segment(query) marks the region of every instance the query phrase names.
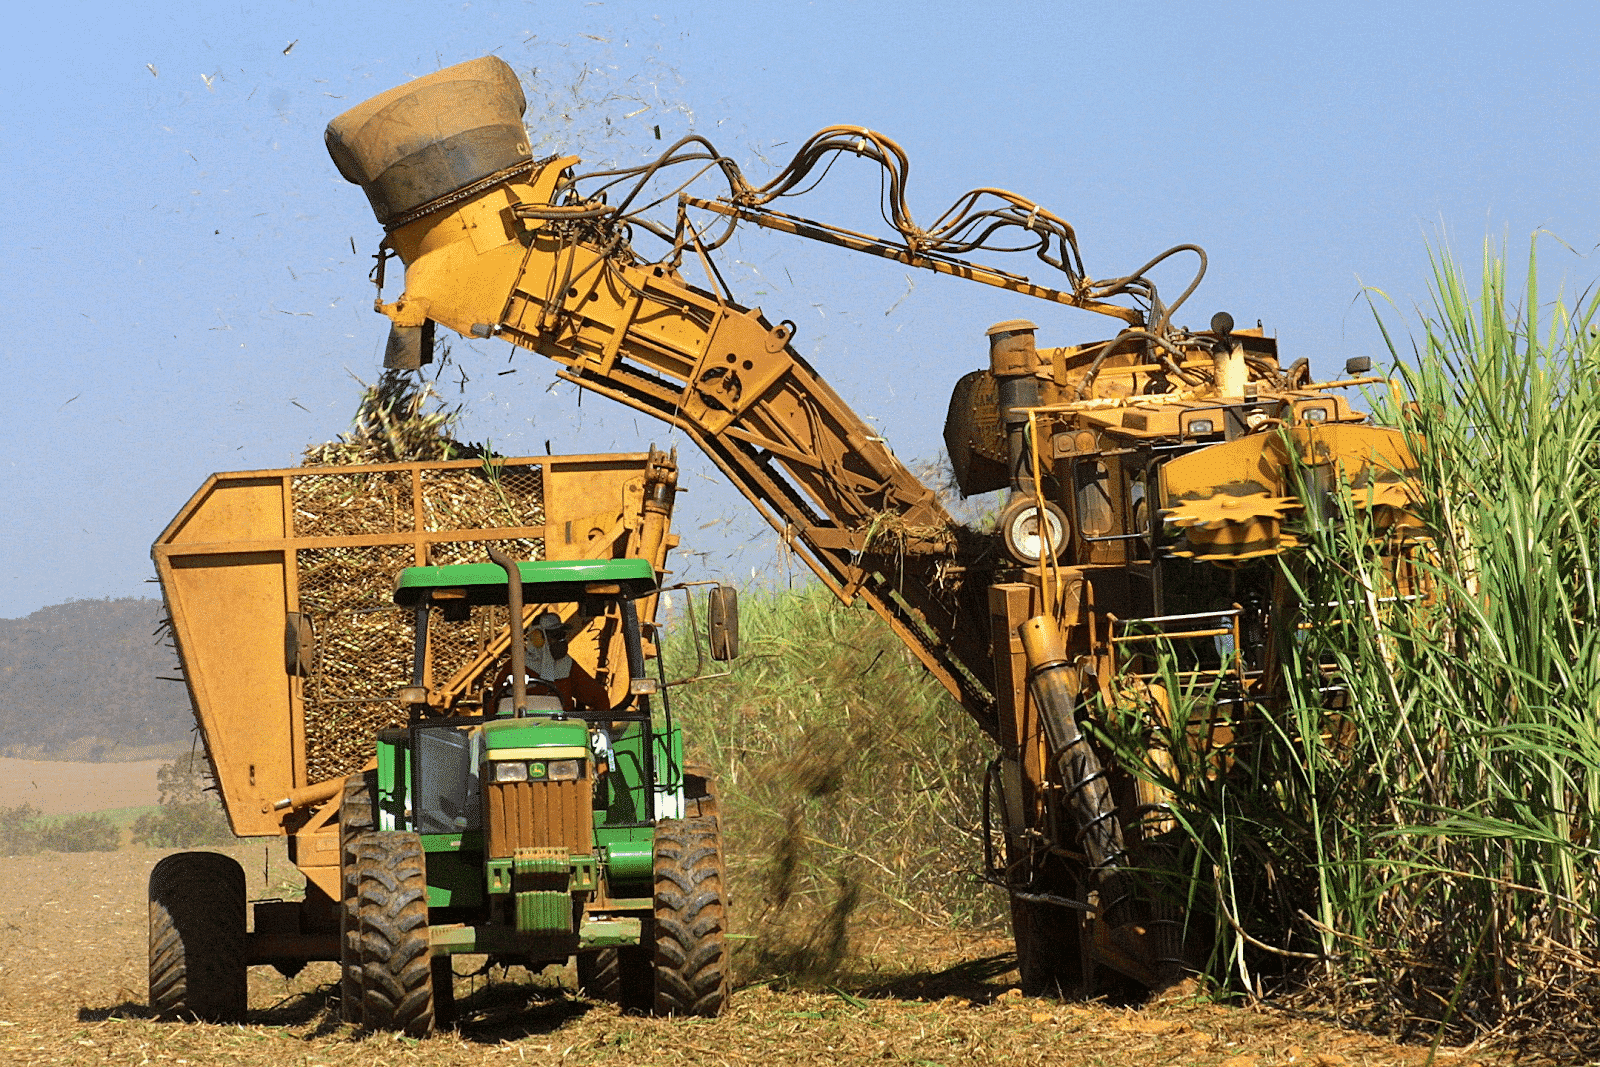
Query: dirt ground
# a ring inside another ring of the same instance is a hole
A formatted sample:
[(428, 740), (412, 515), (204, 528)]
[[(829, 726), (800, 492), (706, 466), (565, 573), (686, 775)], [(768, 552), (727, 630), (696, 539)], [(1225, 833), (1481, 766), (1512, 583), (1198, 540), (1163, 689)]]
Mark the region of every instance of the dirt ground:
[[(923, 929), (881, 930), (864, 937), (850, 975), (825, 988), (797, 989), (766, 981), (738, 989), (728, 1014), (717, 1020), (674, 1021), (622, 1016), (613, 1007), (581, 1000), (563, 989), (556, 970), (532, 979), (522, 970), (458, 979), (462, 1029), (423, 1041), (356, 1034), (337, 1023), (335, 965), (313, 964), (291, 981), (264, 967), (252, 969), (249, 1026), (162, 1024), (147, 1018), (146, 1000), (146, 878), (163, 851), (135, 849), (115, 853), (0, 857), (0, 1064), (86, 1064), (437, 1065), (502, 1064), (538, 1059), (570, 1064), (675, 1064), (898, 1063), (928, 1067), (969, 1063), (1241, 1066), (1423, 1064), (1427, 1053), (1272, 1010), (1171, 1003), (1135, 1010), (1037, 1000), (1019, 995), (1007, 942)], [(230, 850), (246, 868), (253, 897), (286, 894), (298, 883), (278, 844), (244, 843)], [(1454, 1065), (1487, 1062), (1443, 1049), (1437, 1062)]]
[(153, 805), (157, 803), (157, 770), (171, 760), (156, 760), (122, 763), (92, 763), (58, 762), (0, 758), (0, 807), (14, 807), (27, 803), (32, 804), (48, 815), (82, 813)]

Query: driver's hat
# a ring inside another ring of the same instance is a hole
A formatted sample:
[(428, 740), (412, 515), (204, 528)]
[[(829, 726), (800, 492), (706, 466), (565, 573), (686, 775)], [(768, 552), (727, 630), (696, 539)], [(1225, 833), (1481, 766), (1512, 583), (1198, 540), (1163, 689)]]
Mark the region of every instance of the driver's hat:
[(528, 644), (535, 649), (545, 647), (547, 643), (555, 650), (557, 655), (561, 655), (566, 638), (562, 621), (557, 613), (548, 611), (540, 614), (533, 620), (531, 629), (527, 635)]

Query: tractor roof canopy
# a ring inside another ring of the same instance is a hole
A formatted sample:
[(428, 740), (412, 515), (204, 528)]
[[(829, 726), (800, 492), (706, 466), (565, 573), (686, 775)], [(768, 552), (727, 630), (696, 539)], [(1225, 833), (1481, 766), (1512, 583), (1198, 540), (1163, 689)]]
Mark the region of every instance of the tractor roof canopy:
[[(629, 599), (647, 595), (656, 590), (656, 578), (649, 561), (642, 559), (617, 559), (609, 560), (570, 560), (518, 562), (527, 602), (575, 602), (586, 596), (616, 596)], [(497, 564), (489, 563), (443, 565), (404, 568), (397, 581), (393, 601), (409, 607), (421, 601), (465, 601), (471, 604), (505, 604), (507, 600), (506, 572)]]

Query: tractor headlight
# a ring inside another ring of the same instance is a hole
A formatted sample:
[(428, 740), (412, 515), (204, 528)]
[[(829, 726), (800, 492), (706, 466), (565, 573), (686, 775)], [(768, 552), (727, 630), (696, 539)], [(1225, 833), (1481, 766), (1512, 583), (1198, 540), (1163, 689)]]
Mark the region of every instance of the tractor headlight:
[(492, 763), (492, 781), (498, 783), (527, 781), (529, 777), (529, 768), (526, 761), (504, 761)]
[(577, 780), (580, 776), (581, 766), (579, 760), (575, 759), (549, 760), (545, 765), (547, 779), (551, 781), (566, 781)]

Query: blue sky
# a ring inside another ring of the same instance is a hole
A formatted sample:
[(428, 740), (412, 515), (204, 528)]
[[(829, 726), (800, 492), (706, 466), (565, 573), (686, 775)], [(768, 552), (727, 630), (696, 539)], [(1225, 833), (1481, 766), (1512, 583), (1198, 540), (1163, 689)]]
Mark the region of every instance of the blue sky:
[[(72, 598), (150, 594), (148, 545), (209, 472), (294, 465), (302, 448), (345, 429), (362, 379), (375, 378), (386, 322), (371, 312), (370, 257), (381, 235), (359, 190), (339, 178), (322, 146), (330, 117), (411, 77), (492, 51), (526, 78), (535, 143), (602, 161), (638, 161), (689, 129), (708, 136), (761, 181), (810, 133), (834, 122), (870, 126), (900, 141), (912, 157), (909, 205), (928, 222), (966, 188), (995, 184), (1037, 199), (1076, 226), (1090, 275), (1115, 276), (1179, 241), (1204, 245), (1212, 270), (1179, 319), (1202, 326), (1218, 308), (1279, 335), (1283, 353), (1331, 374), (1348, 355), (1383, 355), (1361, 288), (1378, 286), (1406, 310), (1426, 297), (1427, 243), (1444, 235), (1471, 265), (1486, 238), (1507, 239), (1517, 260), (1536, 229), (1556, 234), (1542, 261), (1554, 280), (1586, 286), (1597, 269), (1600, 76), (1594, 63), (1600, 4), (769, 3), (338, 3), (153, 3), (31, 5), (10, 17), (0, 74), (0, 157), (6, 161), (4, 251), (11, 386), (0, 510), (0, 618)], [(1000, 318), (1033, 317), (1045, 345), (1102, 337), (1109, 321), (774, 235), (753, 233), (722, 259), (739, 298), (800, 323), (799, 348), (908, 460), (935, 456), (950, 385), (985, 362), (983, 329)], [(631, 449), (671, 440), (665, 429), (590, 397), (580, 409), (544, 359), (494, 343), (456, 341), (454, 353), (470, 380), (440, 387), (466, 410), (465, 434), (511, 454)], [(764, 529), (703, 462), (689, 462), (678, 521), (698, 570), (742, 578), (769, 565)], [(876, 231), (876, 175), (843, 167), (817, 195), (788, 209)], [(1178, 268), (1158, 281), (1172, 294), (1187, 280)]]

